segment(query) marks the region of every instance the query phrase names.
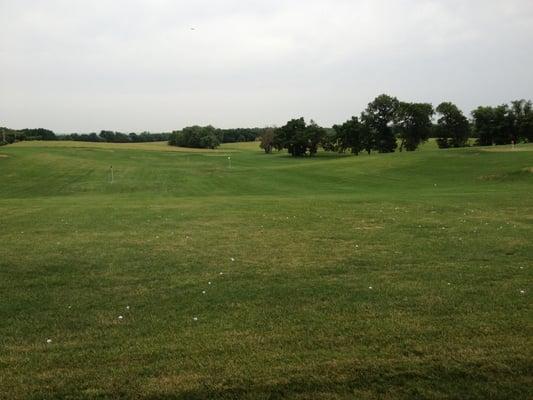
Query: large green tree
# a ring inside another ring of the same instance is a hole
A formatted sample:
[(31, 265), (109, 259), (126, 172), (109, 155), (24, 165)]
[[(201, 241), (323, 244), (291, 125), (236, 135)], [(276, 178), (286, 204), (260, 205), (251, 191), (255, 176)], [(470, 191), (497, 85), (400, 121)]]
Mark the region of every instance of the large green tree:
[(274, 146), (279, 149), (284, 148), (288, 150), (289, 154), (296, 157), (303, 156), (307, 154), (312, 155), (316, 154), (319, 146), (326, 133), (324, 128), (322, 128), (313, 121), (312, 120), (308, 126), (303, 118), (289, 120), (288, 123), (279, 129), (275, 139)]
[(474, 128), (477, 136), (477, 144), (483, 146), (489, 146), (495, 144), (499, 145), (512, 143), (512, 121), (509, 115), (509, 109), (507, 105), (501, 105), (496, 107), (484, 106), (479, 107), (472, 112)]
[(180, 131), (174, 131), (169, 141), (169, 144), (183, 147), (200, 148), (208, 148), (213, 149), (219, 146), (222, 140), (222, 133), (217, 129), (210, 125), (205, 127), (195, 126), (187, 127)]
[(428, 103), (416, 103), (400, 102), (397, 109), (396, 122), (395, 126), (398, 132), (401, 141), (400, 150), (401, 152), (404, 148), (408, 151), (413, 151), (417, 149), (419, 145), (428, 140), (432, 127), (432, 123), (431, 119), (434, 112), (432, 105)]
[(524, 141), (533, 142), (533, 105), (531, 101), (527, 101), (522, 99), (523, 100), (512, 101), (509, 112), (509, 116), (511, 120), (511, 132), (512, 140), (516, 143), (519, 141)]
[(376, 150), (382, 153), (394, 152), (397, 147), (396, 139), (393, 128), (399, 105), (398, 98), (383, 94), (367, 105), (367, 109), (362, 113), (362, 120), (373, 136), (373, 145)]
[(353, 154), (357, 155), (364, 149), (363, 138), (365, 128), (358, 118), (354, 116), (342, 124), (333, 126), (335, 133), (333, 140), (332, 150), (334, 150), (342, 153), (348, 150)]
[(457, 147), (463, 147), (467, 145), (470, 134), (470, 124), (468, 120), (457, 106), (450, 102), (443, 102), (435, 109), (439, 116), (437, 123), (437, 143), (440, 148)]

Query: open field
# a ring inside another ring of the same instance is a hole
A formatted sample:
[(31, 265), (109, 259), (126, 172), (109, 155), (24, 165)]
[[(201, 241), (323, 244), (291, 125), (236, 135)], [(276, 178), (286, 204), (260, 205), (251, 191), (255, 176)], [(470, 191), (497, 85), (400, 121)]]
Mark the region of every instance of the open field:
[[(206, 399), (319, 399), (468, 398), (523, 399), (533, 398), (533, 145), (484, 149), (436, 150), (431, 142), (418, 152), (354, 157), (322, 154), (313, 159), (292, 159), (283, 154), (263, 155), (255, 143), (225, 145), (216, 151), (191, 152), (157, 143), (134, 145), (77, 143), (27, 142), (0, 148), (0, 399), (113, 398)], [(110, 183), (109, 165), (114, 169), (114, 183)]]

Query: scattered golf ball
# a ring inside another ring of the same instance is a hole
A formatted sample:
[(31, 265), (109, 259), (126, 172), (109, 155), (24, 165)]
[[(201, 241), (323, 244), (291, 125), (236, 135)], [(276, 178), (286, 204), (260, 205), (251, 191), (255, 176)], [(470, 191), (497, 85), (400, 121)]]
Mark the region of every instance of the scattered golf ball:
[(46, 342), (46, 343), (50, 343), (53, 341), (51, 339), (47, 339)]

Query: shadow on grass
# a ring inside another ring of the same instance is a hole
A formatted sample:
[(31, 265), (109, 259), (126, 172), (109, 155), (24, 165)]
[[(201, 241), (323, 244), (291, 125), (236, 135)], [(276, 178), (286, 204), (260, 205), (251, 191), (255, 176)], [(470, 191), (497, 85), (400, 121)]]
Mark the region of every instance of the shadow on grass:
[(528, 388), (526, 375), (517, 376), (507, 368), (481, 372), (474, 367), (469, 371), (459, 368), (452, 369), (436, 368), (429, 371), (389, 372), (380, 372), (376, 370), (353, 371), (351, 377), (326, 379), (326, 377), (298, 378), (283, 383), (268, 385), (262, 385), (252, 382), (226, 388), (203, 388), (182, 393), (157, 395), (148, 398), (165, 400), (174, 399), (186, 400), (229, 399), (264, 399), (273, 400), (294, 398), (301, 399), (315, 399), (319, 398), (338, 399), (393, 399), (402, 398), (406, 399), (447, 398), (470, 399), (508, 399), (529, 399), (531, 393)]
[(163, 387), (147, 393), (143, 389), (142, 380), (128, 380), (120, 384), (120, 378), (115, 381), (116, 389), (91, 392), (80, 392), (80, 382), (67, 382), (58, 391), (35, 393), (31, 399), (62, 399), (66, 398), (85, 399), (128, 399), (191, 400), (262, 399), (274, 400), (283, 399), (410, 399), (446, 398), (459, 399), (529, 399), (533, 388), (531, 378), (532, 366), (524, 360), (514, 360), (507, 364), (498, 363), (488, 364), (482, 363), (460, 364), (450, 360), (450, 365), (420, 365), (415, 362), (411, 365), (385, 368), (371, 367), (363, 369), (356, 367), (339, 369), (335, 368), (325, 369), (322, 374), (316, 372), (311, 376), (299, 376), (276, 383), (263, 384), (250, 380), (245, 380), (237, 382), (219, 381), (188, 391), (183, 391), (179, 388)]

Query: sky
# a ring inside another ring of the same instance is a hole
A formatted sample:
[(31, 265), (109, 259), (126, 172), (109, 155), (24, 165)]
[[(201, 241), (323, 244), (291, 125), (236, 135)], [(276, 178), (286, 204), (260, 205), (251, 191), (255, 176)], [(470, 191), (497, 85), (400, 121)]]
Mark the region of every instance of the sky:
[(108, 130), (166, 132), (196, 124), (223, 128), (281, 126), (289, 119), (303, 116), (325, 126), (332, 126), (360, 113), (373, 98), (384, 92), (405, 101), (429, 102), (436, 106), (443, 101), (453, 101), (467, 114), (478, 105), (496, 105), (522, 98), (533, 99), (533, 0), (133, 0), (0, 0), (0, 125), (16, 129), (44, 127), (60, 133)]

